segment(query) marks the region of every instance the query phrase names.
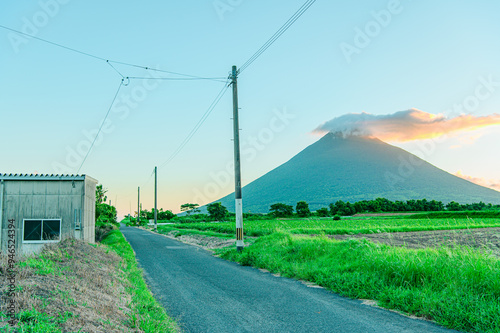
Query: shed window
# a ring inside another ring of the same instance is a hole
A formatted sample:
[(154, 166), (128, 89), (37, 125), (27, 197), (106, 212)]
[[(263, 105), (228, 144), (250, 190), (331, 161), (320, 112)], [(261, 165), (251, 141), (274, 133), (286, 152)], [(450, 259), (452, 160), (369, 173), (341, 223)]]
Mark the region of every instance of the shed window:
[(46, 220), (24, 220), (24, 232), (23, 241), (56, 241), (60, 240), (60, 236), (61, 220), (48, 219)]

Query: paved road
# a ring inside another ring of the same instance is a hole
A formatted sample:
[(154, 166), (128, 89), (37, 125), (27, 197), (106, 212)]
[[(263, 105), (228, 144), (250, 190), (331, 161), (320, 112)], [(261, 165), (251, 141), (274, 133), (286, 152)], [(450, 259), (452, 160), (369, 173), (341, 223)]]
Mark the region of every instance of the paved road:
[(214, 257), (207, 251), (165, 237), (132, 227), (122, 227), (121, 230), (134, 249), (140, 266), (144, 269), (146, 280), (156, 298), (165, 308), (170, 315), (178, 321), (184, 332), (212, 332), (217, 333), (234, 332), (334, 332), (338, 333), (375, 332), (387, 333), (416, 332), (454, 332), (428, 322), (408, 318), (392, 312), (364, 305), (360, 301), (347, 299), (320, 288), (312, 288), (294, 280), (275, 276), (250, 267), (246, 267)]

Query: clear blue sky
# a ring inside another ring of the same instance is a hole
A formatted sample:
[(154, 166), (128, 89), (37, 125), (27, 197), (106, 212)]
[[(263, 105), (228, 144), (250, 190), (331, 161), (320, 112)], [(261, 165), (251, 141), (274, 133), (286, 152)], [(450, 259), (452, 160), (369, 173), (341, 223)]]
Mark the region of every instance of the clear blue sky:
[[(243, 182), (248, 183), (281, 164), (319, 138), (310, 132), (324, 122), (347, 113), (365, 112), (382, 115), (412, 108), (451, 117), (459, 115), (456, 106), (472, 101), (483, 79), (492, 81), (489, 92), (461, 112), (483, 117), (500, 112), (499, 20), (500, 4), (496, 1), (334, 1), (318, 0), (298, 21), (239, 77), (243, 158)], [(241, 66), (305, 1), (226, 0), (148, 1), (140, 2), (108, 1), (42, 0), (4, 2), (0, 14), (0, 24), (107, 59), (200, 76), (227, 77), (232, 65)], [(3, 143), (0, 149), (0, 172), (27, 173), (76, 173), (83, 157), (77, 150), (84, 151), (107, 111), (121, 80), (120, 75), (104, 61), (82, 55), (0, 29), (0, 103)], [(109, 197), (123, 215), (135, 210), (137, 186), (142, 186), (144, 209), (153, 206), (152, 170), (166, 161), (198, 122), (225, 83), (210, 81), (157, 81), (131, 80), (129, 85), (122, 87), (102, 136), (79, 172), (92, 176), (109, 189)], [(233, 180), (225, 170), (232, 159), (232, 103), (229, 89), (220, 102), (191, 140), (171, 163), (159, 169), (159, 206), (177, 212), (181, 204), (195, 201), (214, 200), (233, 191)], [(472, 177), (498, 180), (499, 157), (496, 153), (500, 136), (497, 125), (470, 132), (457, 134), (437, 142), (415, 141), (395, 144), (421, 156), (450, 173), (461, 172)], [(113, 65), (124, 76), (168, 76), (122, 65)]]

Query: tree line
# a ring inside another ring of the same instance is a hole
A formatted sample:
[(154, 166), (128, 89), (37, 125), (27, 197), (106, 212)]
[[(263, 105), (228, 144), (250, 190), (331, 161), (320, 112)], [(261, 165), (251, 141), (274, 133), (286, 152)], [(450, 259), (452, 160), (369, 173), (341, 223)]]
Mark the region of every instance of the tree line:
[[(341, 216), (350, 216), (359, 213), (405, 212), (424, 212), (447, 211), (475, 211), (500, 209), (500, 205), (487, 204), (483, 202), (468, 204), (461, 204), (453, 201), (446, 204), (440, 201), (423, 199), (402, 201), (396, 200), (395, 202), (385, 198), (379, 198), (372, 200), (364, 200), (352, 203), (339, 200), (334, 203), (330, 203), (328, 207), (320, 208), (313, 214), (320, 217), (326, 217), (338, 215)], [(276, 217), (290, 217), (294, 215), (294, 206), (281, 203), (275, 203), (270, 206), (269, 213)], [(300, 201), (296, 204), (295, 211), (297, 216), (301, 217), (305, 217), (313, 215), (309, 208), (308, 203), (304, 201)]]
[[(295, 206), (282, 203), (277, 203), (270, 205), (269, 214), (259, 214), (245, 213), (243, 218), (250, 219), (283, 218), (296, 216), (301, 217), (315, 216), (320, 217), (332, 217), (349, 216), (360, 213), (406, 212), (427, 212), (450, 211), (475, 211), (500, 209), (500, 205), (486, 204), (482, 202), (469, 204), (461, 204), (453, 201), (446, 204), (440, 201), (423, 199), (400, 201), (398, 200), (394, 201), (384, 198), (379, 198), (372, 200), (364, 200), (353, 203), (346, 201), (339, 200), (313, 212), (310, 210), (309, 205), (306, 201), (298, 201)], [(217, 221), (223, 221), (234, 219), (234, 213), (231, 213), (219, 202), (207, 204), (207, 214), (200, 213), (199, 204), (186, 203), (180, 206), (181, 211), (186, 212), (186, 216), (178, 216), (170, 210), (164, 210), (160, 208), (157, 214), (158, 220), (170, 220), (174, 219), (174, 222)], [(148, 220), (154, 219), (154, 209), (149, 210), (141, 210), (139, 222), (131, 217), (130, 218), (134, 224), (147, 224)]]

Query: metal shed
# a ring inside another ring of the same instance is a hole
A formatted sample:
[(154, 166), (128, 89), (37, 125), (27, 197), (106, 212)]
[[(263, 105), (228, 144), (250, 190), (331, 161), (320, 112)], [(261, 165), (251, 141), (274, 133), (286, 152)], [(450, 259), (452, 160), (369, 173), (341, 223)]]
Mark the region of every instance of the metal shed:
[(71, 237), (84, 240), (91, 243), (95, 243), (95, 193), (97, 181), (86, 175), (54, 175), (0, 174), (0, 251), (5, 254), (15, 242), (16, 253), (22, 255), (38, 252), (46, 243), (57, 242), (64, 238)]

